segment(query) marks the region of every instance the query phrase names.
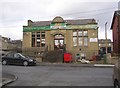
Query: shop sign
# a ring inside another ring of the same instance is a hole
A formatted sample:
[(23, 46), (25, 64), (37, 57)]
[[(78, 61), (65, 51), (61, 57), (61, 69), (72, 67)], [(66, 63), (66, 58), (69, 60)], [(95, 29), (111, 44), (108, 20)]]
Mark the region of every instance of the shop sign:
[(98, 38), (90, 38), (90, 42), (98, 42)]
[(51, 24), (50, 27), (52, 29), (65, 29), (66, 28), (66, 24), (64, 23), (54, 23), (56, 24)]

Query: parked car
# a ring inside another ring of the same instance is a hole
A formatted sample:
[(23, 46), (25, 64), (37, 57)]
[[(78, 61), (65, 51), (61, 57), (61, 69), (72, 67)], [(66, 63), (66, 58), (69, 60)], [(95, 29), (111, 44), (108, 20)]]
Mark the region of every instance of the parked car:
[(113, 71), (113, 78), (114, 88), (120, 88), (120, 57), (118, 61), (115, 65)]
[(90, 63), (90, 61), (85, 59), (78, 59), (77, 62), (82, 62), (80, 63), (86, 64)]
[(26, 66), (31, 65), (36, 65), (36, 60), (32, 59), (29, 57), (27, 57), (23, 55), (20, 53), (9, 53), (3, 57), (2, 58), (2, 64), (5, 65), (9, 64), (22, 65)]

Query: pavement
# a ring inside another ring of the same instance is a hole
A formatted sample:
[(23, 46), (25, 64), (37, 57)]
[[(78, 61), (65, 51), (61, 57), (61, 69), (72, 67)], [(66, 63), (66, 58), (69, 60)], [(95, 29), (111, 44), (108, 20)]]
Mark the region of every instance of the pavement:
[(115, 66), (114, 65), (108, 64), (88, 64), (74, 63), (45, 63), (41, 62), (43, 63), (37, 63), (38, 66), (57, 66), (70, 67), (101, 67), (105, 68), (105, 67), (109, 68), (110, 66), (110, 68)]
[(1, 77), (0, 79), (2, 79), (2, 83), (0, 86), (2, 87), (8, 84), (17, 80), (17, 76), (14, 75), (6, 72), (2, 72), (2, 78)]
[[(55, 67), (60, 66), (69, 67), (67, 66), (74, 67), (105, 67), (103, 68), (108, 67), (106, 68), (111, 67), (115, 66), (114, 65), (108, 64), (87, 64), (73, 63), (37, 63), (38, 66), (57, 66)], [(4, 72), (2, 72), (2, 78), (1, 77), (0, 79), (2, 79), (2, 85), (1, 83), (0, 86), (2, 87), (8, 84), (17, 80), (18, 78), (18, 77), (12, 74)]]

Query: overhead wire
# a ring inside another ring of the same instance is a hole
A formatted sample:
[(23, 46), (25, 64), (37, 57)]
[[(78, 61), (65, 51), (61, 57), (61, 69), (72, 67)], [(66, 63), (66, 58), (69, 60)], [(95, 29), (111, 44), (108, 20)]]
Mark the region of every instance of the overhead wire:
[[(91, 14), (87, 15), (87, 17), (94, 16), (102, 16), (99, 14), (108, 15), (105, 13), (111, 13), (112, 9), (111, 11), (106, 11), (94, 14)], [(75, 19), (80, 18), (86, 17), (86, 16), (85, 14), (84, 16), (75, 17), (77, 18)]]
[(117, 7), (113, 7), (111, 8), (99, 9), (87, 11), (77, 12), (73, 13), (61, 14), (62, 16), (67, 15), (72, 15), (76, 14), (89, 13), (94, 13), (99, 11), (106, 10), (115, 9)]
[[(83, 12), (67, 13), (67, 14), (61, 14), (61, 16), (79, 15), (79, 14), (82, 15), (83, 14), (84, 16), (74, 16), (74, 17), (71, 17), (77, 19), (78, 18), (78, 19), (83, 17), (86, 17), (87, 16), (88, 17), (89, 16), (90, 17), (90, 16), (96, 16), (101, 14), (104, 14), (108, 12), (111, 12), (107, 10), (113, 10), (114, 13), (114, 10), (113, 9), (116, 9), (117, 7), (112, 7), (112, 8), (95, 9), (95, 10), (90, 10), (90, 11), (82, 11)], [(30, 18), (32, 20), (33, 19), (35, 20), (35, 19), (38, 19), (39, 18), (39, 19), (42, 18), (43, 20), (44, 18), (52, 18), (53, 17), (54, 18), (54, 16), (43, 17), (45, 16), (37, 17), (37, 18), (34, 17), (34, 18)], [(9, 23), (9, 21), (12, 22), (14, 21), (15, 22), (15, 21), (17, 22), (18, 20), (24, 20), (24, 18), (21, 19), (16, 19), (16, 20), (4, 20)], [(89, 15), (85, 15), (85, 14), (89, 14)], [(101, 11), (104, 11), (104, 12), (101, 12)], [(105, 9), (106, 11), (104, 11)], [(98, 12), (97, 14), (96, 12)], [(100, 12), (100, 13), (99, 12)], [(95, 14), (94, 14), (95, 13)], [(26, 19), (26, 18), (25, 19)]]

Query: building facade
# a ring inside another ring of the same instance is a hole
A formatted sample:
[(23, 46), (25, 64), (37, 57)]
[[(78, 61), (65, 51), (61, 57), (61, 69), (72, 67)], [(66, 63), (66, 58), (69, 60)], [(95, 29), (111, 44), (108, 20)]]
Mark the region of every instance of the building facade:
[(95, 54), (98, 54), (98, 27), (97, 23), (94, 19), (90, 19), (72, 20), (65, 20), (61, 17), (57, 16), (59, 17), (55, 17), (52, 21), (38, 21), (34, 22), (30, 20), (28, 20), (28, 24), (27, 26), (23, 26), (23, 53), (27, 54), (28, 55), (40, 55), (44, 53), (42, 52), (47, 52), (52, 51), (61, 50), (65, 52), (71, 53), (74, 60), (76, 54), (80, 54), (82, 56), (86, 56), (87, 59), (90, 59), (91, 56)]
[(111, 28), (113, 32), (113, 53), (118, 54), (116, 55), (120, 55), (120, 10), (116, 11), (115, 10), (114, 14), (111, 26)]
[[(108, 38), (106, 42), (106, 39), (100, 39), (98, 40), (99, 46), (99, 53), (106, 54), (106, 46), (107, 48), (107, 53), (112, 53), (113, 49), (113, 42), (109, 39)], [(106, 43), (107, 41), (107, 45)]]
[(1, 49), (0, 54), (5, 54), (11, 52), (22, 52), (22, 41), (20, 40), (11, 40), (10, 38), (4, 37), (0, 35), (0, 51)]

